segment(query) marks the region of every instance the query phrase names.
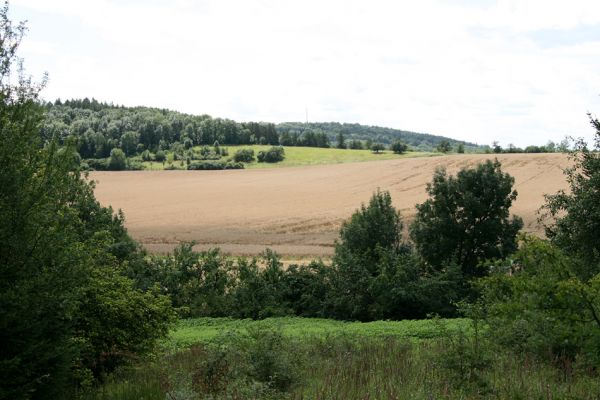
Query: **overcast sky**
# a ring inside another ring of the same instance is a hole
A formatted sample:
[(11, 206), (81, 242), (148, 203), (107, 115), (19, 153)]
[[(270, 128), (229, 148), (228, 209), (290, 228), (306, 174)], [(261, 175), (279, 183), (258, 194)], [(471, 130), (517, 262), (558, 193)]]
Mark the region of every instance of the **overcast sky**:
[(593, 137), (585, 112), (600, 116), (600, 0), (539, 1), (431, 0), (407, 1), (247, 0), (243, 1), (141, 0), (12, 0), (11, 9), (12, 20), (28, 20), (29, 31), (21, 48), (27, 71), (37, 77), (47, 70), (50, 80), (43, 94), (47, 100), (88, 97), (130, 106), (143, 105), (245, 121), (304, 121), (307, 109), (309, 121), (355, 122), (432, 133), (484, 144), (497, 140), (503, 145), (545, 144), (548, 140), (560, 141), (566, 135)]

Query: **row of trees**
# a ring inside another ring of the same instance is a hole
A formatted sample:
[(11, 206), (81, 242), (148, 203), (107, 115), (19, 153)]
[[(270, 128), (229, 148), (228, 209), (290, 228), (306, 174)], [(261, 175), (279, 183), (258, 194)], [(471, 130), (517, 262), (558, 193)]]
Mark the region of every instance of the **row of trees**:
[(505, 149), (496, 141), (494, 141), (491, 147), (491, 152), (499, 154), (502, 153), (549, 153), (560, 152), (564, 153), (568, 152), (570, 148), (571, 142), (567, 137), (558, 144), (552, 141), (548, 141), (547, 145), (539, 146), (531, 145), (524, 148), (520, 148), (510, 143)]

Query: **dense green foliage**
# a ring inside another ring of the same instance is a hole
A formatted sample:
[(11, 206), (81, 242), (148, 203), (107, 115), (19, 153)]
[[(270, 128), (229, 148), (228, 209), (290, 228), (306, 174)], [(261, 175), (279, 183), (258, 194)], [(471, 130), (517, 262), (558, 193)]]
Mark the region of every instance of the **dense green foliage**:
[(245, 163), (253, 162), (255, 158), (254, 155), (254, 150), (250, 148), (244, 148), (236, 151), (232, 159), (236, 162), (247, 162)]
[(274, 146), (269, 149), (265, 151), (259, 151), (257, 155), (257, 161), (259, 162), (274, 163), (279, 162), (284, 160), (285, 156), (285, 152), (283, 146)]
[[(568, 373), (575, 370), (579, 373), (596, 373), (600, 367), (600, 273), (597, 241), (600, 224), (600, 202), (598, 196), (600, 185), (600, 158), (597, 152), (590, 151), (580, 141), (572, 155), (575, 162), (573, 167), (564, 171), (571, 189), (569, 193), (563, 191), (548, 197), (545, 209), (556, 219), (547, 227), (551, 242), (524, 237), (520, 249), (510, 260), (495, 263), (495, 273), (477, 283), (482, 296), (475, 308), (479, 308), (478, 317), (483, 318), (490, 327), (490, 341), (557, 363)], [(596, 150), (600, 150), (600, 125), (596, 119), (590, 119), (596, 131)]]
[(590, 120), (595, 132), (595, 145), (593, 150), (588, 149), (584, 141), (579, 141), (571, 155), (575, 164), (565, 172), (570, 191), (563, 191), (547, 197), (547, 203), (546, 210), (554, 219), (553, 223), (548, 224), (546, 232), (550, 239), (568, 254), (580, 260), (581, 264), (578, 268), (580, 275), (588, 278), (600, 272), (600, 242), (598, 237), (600, 230), (600, 122), (590, 116)]
[(439, 142), (436, 148), (436, 150), (442, 153), (446, 153), (450, 152), (452, 148), (451, 144), (449, 140), (443, 140)]
[(497, 265), (493, 275), (477, 283), (483, 294), (480, 302), (484, 307), (486, 322), (490, 325), (491, 340), (507, 347), (562, 363), (571, 363), (576, 362), (583, 368), (600, 368), (600, 273), (586, 280), (579, 277), (575, 262), (550, 243), (538, 239), (526, 237), (522, 246), (510, 262)]
[(423, 203), (417, 206), (417, 214), (410, 230), (411, 237), (422, 259), (435, 270), (440, 270), (453, 263), (459, 266), (466, 278), (485, 275), (487, 271), (480, 263), (489, 259), (504, 259), (517, 249), (516, 236), (523, 225), (521, 218), (514, 216), (510, 218), (509, 210), (518, 193), (512, 189), (514, 180), (509, 174), (501, 172), (501, 164), (497, 161), (488, 161), (473, 168), (460, 170), (456, 177), (450, 176), (442, 169), (436, 171), (432, 182), (426, 187), (430, 198)]
[(240, 162), (223, 161), (219, 160), (215, 161), (205, 160), (207, 161), (198, 161), (192, 162), (187, 165), (187, 170), (212, 170), (235, 169), (244, 169), (244, 164)]
[[(395, 153), (397, 154), (401, 154), (405, 153), (408, 149), (408, 145), (407, 145), (401, 141), (398, 140), (396, 141), (390, 145), (390, 149)], [(462, 144), (458, 145), (464, 147), (464, 145)]]
[(564, 153), (569, 151), (570, 141), (569, 139), (564, 139), (561, 143), (557, 144), (550, 140), (546, 145), (539, 146), (533, 145), (526, 146), (525, 148), (520, 148), (515, 146), (511, 144), (504, 148), (497, 142), (494, 142), (491, 150), (495, 153), (547, 153), (562, 152)]
[[(107, 159), (115, 148), (121, 149), (127, 158), (145, 153), (172, 152), (180, 159), (189, 158), (188, 150), (198, 146), (258, 144), (264, 144), (288, 146), (330, 147), (333, 141), (338, 148), (360, 149), (370, 148), (372, 143), (392, 144), (399, 140), (420, 151), (432, 151), (443, 140), (453, 144), (462, 144), (470, 151), (482, 151), (476, 144), (455, 141), (437, 136), (356, 124), (320, 123), (284, 123), (280, 124), (248, 122), (244, 123), (203, 115), (197, 116), (161, 109), (142, 107), (122, 107), (87, 99), (46, 103), (46, 117), (41, 129), (41, 134), (44, 141), (56, 138), (63, 144), (69, 137), (75, 138), (76, 148), (83, 159)], [(159, 155), (156, 161), (163, 161)]]
[(197, 316), (224, 316), (259, 319), (275, 316), (293, 315), (367, 321), (381, 319), (422, 318), (433, 312), (443, 315), (451, 315), (455, 312), (453, 302), (461, 299), (462, 273), (452, 265), (438, 271), (429, 271), (407, 243), (401, 241), (402, 222), (399, 214), (392, 205), (389, 192), (376, 192), (368, 205), (364, 205), (342, 226), (332, 265), (326, 265), (320, 261), (314, 261), (307, 265), (291, 265), (285, 270), (278, 255), (268, 250), (261, 257), (251, 259), (243, 258), (233, 259), (223, 256), (216, 250), (198, 253), (192, 250), (192, 244), (182, 244), (172, 255), (151, 257), (141, 270), (131, 271), (131, 276), (143, 288), (158, 284), (179, 310), (181, 315)]
[(385, 145), (381, 143), (373, 143), (370, 147), (371, 151), (372, 151), (377, 154), (385, 150)]
[(0, 185), (0, 277), (0, 399), (51, 399), (64, 397), (69, 387), (88, 384), (123, 361), (150, 350), (158, 339), (166, 334), (173, 317), (169, 299), (150, 290), (142, 291), (134, 288), (133, 281), (122, 274), (125, 266), (142, 261), (140, 251), (123, 228), (123, 217), (100, 205), (94, 198), (92, 185), (79, 171), (79, 159), (73, 143), (68, 140), (60, 151), (57, 142), (51, 138), (42, 142), (39, 132), (45, 116), (37, 98), (41, 87), (23, 75), (16, 53), (25, 28), (22, 24), (14, 27), (7, 17), (8, 7), (6, 3), (0, 10)]

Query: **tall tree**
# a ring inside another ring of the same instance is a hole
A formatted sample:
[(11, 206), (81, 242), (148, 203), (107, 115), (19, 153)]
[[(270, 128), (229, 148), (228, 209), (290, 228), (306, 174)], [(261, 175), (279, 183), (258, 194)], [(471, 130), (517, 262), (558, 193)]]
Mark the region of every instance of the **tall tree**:
[(590, 115), (590, 122), (595, 131), (595, 142), (593, 150), (588, 149), (587, 145), (582, 139), (575, 143), (575, 147), (571, 154), (574, 165), (564, 170), (570, 191), (562, 190), (556, 194), (547, 196), (545, 209), (553, 219), (552, 223), (546, 225), (547, 236), (570, 255), (575, 256), (581, 261), (580, 271), (582, 275), (588, 277), (600, 272), (600, 243), (599, 239), (600, 225), (600, 122)]
[(123, 267), (137, 247), (128, 237), (122, 225), (122, 217), (113, 215), (112, 210), (101, 207), (93, 196), (93, 184), (82, 177), (77, 165), (78, 156), (73, 142), (69, 141), (59, 151), (57, 140), (42, 142), (40, 130), (44, 114), (38, 95), (43, 85), (34, 83), (22, 73), (21, 63), (16, 54), (25, 29), (23, 24), (14, 26), (8, 18), (8, 6), (6, 2), (0, 10), (0, 188), (0, 350), (0, 399), (47, 399), (65, 398), (69, 383), (109, 370), (126, 355), (148, 350), (158, 337), (165, 335), (172, 316), (168, 300), (149, 291), (145, 292), (134, 289), (132, 281), (122, 275)]
[(516, 216), (510, 217), (510, 208), (518, 193), (512, 189), (514, 179), (509, 174), (501, 172), (501, 164), (497, 161), (488, 161), (476, 167), (459, 171), (456, 177), (447, 175), (445, 169), (439, 169), (435, 172), (432, 183), (427, 185), (427, 192), (431, 198), (417, 206), (417, 215), (410, 229), (410, 235), (422, 258), (436, 270), (453, 263), (460, 265), (464, 275), (469, 277), (485, 275), (485, 270), (477, 266), (481, 261), (492, 258), (503, 258), (515, 251), (517, 247), (516, 236), (523, 225), (522, 219)]
[[(76, 289), (84, 279), (83, 270), (90, 261), (77, 239), (74, 227), (75, 216), (66, 204), (78, 190), (74, 177), (68, 173), (69, 159), (72, 147), (61, 153), (56, 153), (56, 145), (52, 143), (45, 146), (41, 143), (39, 129), (44, 116), (37, 100), (42, 84), (35, 84), (14, 67), (21, 64), (16, 53), (26, 27), (21, 23), (15, 27), (8, 18), (8, 6), (6, 2), (0, 12), (0, 188), (0, 296), (0, 398), (28, 398), (34, 393), (46, 393), (47, 397), (57, 396), (68, 378), (69, 361), (75, 356), (70, 341), (72, 330), (72, 314), (76, 311), (78, 293)], [(17, 85), (12, 85), (16, 75)]]
[(340, 132), (337, 135), (337, 140), (336, 147), (339, 149), (346, 149), (347, 147), (345, 141), (344, 133)]
[(447, 140), (442, 140), (438, 145), (437, 147), (437, 151), (443, 153), (447, 153), (451, 151), (451, 145), (449, 141)]

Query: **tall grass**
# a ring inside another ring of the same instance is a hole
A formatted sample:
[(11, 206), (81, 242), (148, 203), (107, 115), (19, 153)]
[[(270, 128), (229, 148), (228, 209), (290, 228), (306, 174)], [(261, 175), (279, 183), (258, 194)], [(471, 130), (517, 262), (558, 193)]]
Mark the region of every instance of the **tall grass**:
[[(303, 334), (274, 327), (272, 320), (269, 324), (248, 326), (237, 330), (224, 330), (218, 335), (182, 350), (173, 352), (173, 347), (155, 358), (116, 373), (101, 386), (83, 396), (85, 400), (133, 399), (386, 399), (599, 399), (600, 381), (594, 372), (552, 365), (528, 356), (486, 347), (474, 347), (471, 333), (461, 336), (444, 330), (446, 336), (420, 340), (400, 336), (356, 334), (334, 331), (323, 334)], [(466, 330), (449, 329), (453, 332)]]

